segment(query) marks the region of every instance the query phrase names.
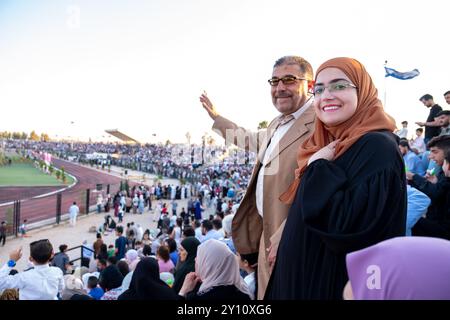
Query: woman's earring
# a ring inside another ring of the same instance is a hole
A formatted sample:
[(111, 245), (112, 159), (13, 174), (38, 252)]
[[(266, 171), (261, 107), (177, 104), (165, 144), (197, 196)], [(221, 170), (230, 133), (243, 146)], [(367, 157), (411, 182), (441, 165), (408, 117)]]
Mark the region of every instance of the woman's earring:
[(308, 94), (314, 95), (314, 81), (308, 81)]

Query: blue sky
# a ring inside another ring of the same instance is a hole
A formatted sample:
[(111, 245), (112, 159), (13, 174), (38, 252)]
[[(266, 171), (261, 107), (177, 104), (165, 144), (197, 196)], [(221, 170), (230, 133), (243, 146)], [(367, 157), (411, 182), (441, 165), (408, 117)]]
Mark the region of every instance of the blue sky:
[[(190, 131), (195, 143), (205, 131), (214, 135), (210, 130), (212, 122), (197, 100), (201, 92), (206, 90), (221, 114), (248, 128), (255, 129), (259, 121), (272, 119), (277, 114), (270, 100), (270, 89), (266, 81), (271, 75), (273, 63), (278, 57), (291, 54), (300, 55), (309, 60), (315, 69), (327, 59), (339, 56), (349, 56), (360, 60), (367, 68), (378, 88), (381, 100), (387, 87), (387, 111), (395, 117), (400, 127), (401, 120), (424, 121), (429, 111), (417, 100), (422, 94), (431, 93), (437, 103), (448, 109), (442, 94), (450, 88), (450, 78), (447, 41), (449, 3), (439, 1), (380, 1), (368, 3), (364, 1), (348, 0), (299, 1), (235, 0), (108, 1), (76, 0), (44, 1), (0, 1), (0, 130), (48, 132), (53, 138), (68, 137), (104, 139), (104, 129), (117, 128), (143, 142), (169, 139), (175, 142), (184, 142), (186, 132)], [(408, 71), (418, 67), (422, 75), (411, 80), (384, 79), (383, 63), (387, 60), (389, 66), (400, 71)], [(410, 134), (416, 127), (410, 124)]]

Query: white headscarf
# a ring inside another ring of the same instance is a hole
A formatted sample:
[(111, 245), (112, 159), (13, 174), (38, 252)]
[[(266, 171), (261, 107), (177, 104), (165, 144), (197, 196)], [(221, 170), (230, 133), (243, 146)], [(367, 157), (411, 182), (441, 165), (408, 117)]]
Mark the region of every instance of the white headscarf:
[(225, 216), (222, 221), (223, 230), (225, 231), (228, 238), (232, 237), (231, 236), (232, 225), (232, 221), (234, 217), (234, 214), (229, 214)]
[(69, 290), (82, 290), (84, 289), (82, 281), (78, 278), (72, 275), (66, 275), (64, 276), (65, 284), (66, 288)]
[(202, 281), (202, 283), (199, 289), (199, 294), (206, 292), (210, 289), (217, 286), (233, 285), (242, 292), (253, 299), (253, 296), (244, 281), (239, 272), (239, 266), (235, 256), (227, 246), (227, 245), (220, 241), (214, 239), (210, 239), (200, 245), (197, 250), (196, 265), (196, 272)]
[(121, 288), (122, 292), (124, 292), (129, 289), (129, 288), (134, 271), (130, 271), (123, 279)]
[(64, 277), (65, 287), (63, 291), (61, 296), (62, 300), (68, 300), (75, 294), (86, 295), (87, 293), (83, 286), (83, 284), (81, 280), (73, 275), (65, 275)]
[(84, 266), (80, 267), (77, 267), (72, 275), (76, 277), (76, 278), (81, 280), (83, 275), (89, 272), (89, 269)]
[(126, 259), (128, 263), (129, 261), (129, 263), (134, 261), (134, 260), (138, 258), (138, 254), (136, 250), (132, 249), (131, 249), (126, 252)]
[(137, 250), (131, 249), (126, 252), (126, 262), (128, 263), (130, 271), (133, 271), (136, 267), (140, 260), (139, 257)]

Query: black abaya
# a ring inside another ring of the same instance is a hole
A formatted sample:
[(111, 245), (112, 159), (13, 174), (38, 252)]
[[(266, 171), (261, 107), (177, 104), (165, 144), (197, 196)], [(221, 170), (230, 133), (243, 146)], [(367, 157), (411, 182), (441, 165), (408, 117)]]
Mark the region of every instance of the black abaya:
[(348, 279), (345, 261), (345, 257), (347, 253), (364, 248), (389, 238), (405, 235), (407, 199), (404, 165), (395, 136), (389, 132), (371, 132), (362, 137), (341, 156), (332, 162), (322, 159), (315, 161), (309, 165), (302, 179), (288, 216), (277, 254), (276, 263), (266, 293), (266, 299), (342, 299), (343, 289)]
[(156, 259), (149, 257), (141, 260), (137, 265), (133, 273), (129, 288), (118, 297), (118, 300), (176, 300), (180, 299), (178, 295), (163, 281), (160, 278), (159, 267)]

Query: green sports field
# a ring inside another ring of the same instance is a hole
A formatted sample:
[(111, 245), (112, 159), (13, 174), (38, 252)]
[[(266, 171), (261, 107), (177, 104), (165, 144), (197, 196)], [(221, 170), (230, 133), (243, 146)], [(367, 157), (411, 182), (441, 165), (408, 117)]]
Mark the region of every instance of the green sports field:
[[(20, 163), (15, 163), (10, 166), (6, 166), (0, 167), (0, 186), (55, 186), (64, 185), (61, 180), (57, 180), (53, 172), (53, 176), (48, 175), (35, 168), (32, 164)], [(66, 174), (66, 184), (71, 184), (74, 180)]]

